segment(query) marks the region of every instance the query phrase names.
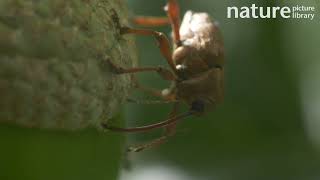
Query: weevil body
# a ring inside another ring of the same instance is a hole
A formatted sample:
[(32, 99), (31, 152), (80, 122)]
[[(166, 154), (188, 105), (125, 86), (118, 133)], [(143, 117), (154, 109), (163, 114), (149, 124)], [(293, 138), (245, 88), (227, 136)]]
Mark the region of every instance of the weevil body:
[(177, 70), (178, 75), (183, 81), (176, 81), (176, 91), (177, 99), (182, 99), (192, 107), (192, 103), (203, 104), (204, 111), (209, 110), (216, 104), (221, 102), (223, 100), (224, 84), (224, 52), (222, 36), (221, 36), (219, 28), (216, 23), (212, 21), (207, 13), (195, 13), (189, 10), (184, 17), (180, 29), (181, 45), (175, 49), (172, 56)]
[[(137, 88), (158, 97), (162, 98), (164, 103), (173, 102), (173, 108), (167, 120), (157, 123), (145, 126), (132, 128), (125, 128), (113, 127), (106, 123), (101, 125), (105, 128), (113, 131), (128, 132), (143, 132), (158, 128), (164, 127), (166, 131), (163, 136), (148, 143), (134, 147), (129, 148), (130, 151), (140, 151), (149, 147), (161, 144), (166, 141), (167, 137), (172, 136), (175, 132), (176, 122), (191, 115), (200, 115), (213, 109), (217, 103), (222, 102), (224, 95), (224, 47), (222, 37), (218, 25), (212, 21), (207, 13), (196, 13), (189, 11), (185, 14), (180, 27), (179, 8), (177, 0), (169, 0), (165, 9), (169, 18), (141, 17), (136, 18), (135, 22), (141, 25), (155, 26), (170, 23), (173, 30), (173, 40), (174, 44), (172, 53), (169, 42), (163, 33), (147, 29), (136, 29), (123, 26), (117, 21), (116, 27), (120, 27), (120, 32), (122, 35), (127, 34), (135, 34), (147, 36), (154, 36), (158, 43), (162, 54), (165, 58), (171, 69), (159, 67), (139, 67), (126, 69), (116, 66), (108, 60), (108, 62), (114, 72), (119, 74), (143, 72), (151, 71), (156, 72), (164, 79), (172, 82), (170, 87), (161, 91), (144, 87), (137, 83)], [(188, 104), (190, 108), (188, 112), (182, 113), (177, 115), (178, 105), (183, 102)]]

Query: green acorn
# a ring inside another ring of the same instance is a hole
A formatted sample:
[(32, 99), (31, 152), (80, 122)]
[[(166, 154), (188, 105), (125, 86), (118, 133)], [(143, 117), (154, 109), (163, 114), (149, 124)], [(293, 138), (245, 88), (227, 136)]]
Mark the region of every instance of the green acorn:
[(1, 0), (0, 6), (0, 122), (16, 123), (22, 126), (59, 129), (77, 129), (90, 126), (100, 127), (101, 122), (111, 118), (117, 113), (118, 109), (125, 100), (132, 86), (131, 78), (126, 75), (119, 76), (112, 74), (105, 61), (110, 60), (115, 64), (124, 67), (130, 67), (136, 64), (135, 47), (132, 38), (120, 36), (116, 24), (112, 18), (115, 14), (119, 17), (121, 24), (127, 24), (127, 12), (121, 1), (91, 0)]

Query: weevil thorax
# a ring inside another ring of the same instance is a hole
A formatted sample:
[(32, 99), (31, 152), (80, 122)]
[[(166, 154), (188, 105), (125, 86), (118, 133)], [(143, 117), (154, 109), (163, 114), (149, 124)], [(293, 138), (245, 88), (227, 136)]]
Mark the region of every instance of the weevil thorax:
[(201, 101), (205, 104), (211, 106), (223, 100), (223, 80), (224, 52), (224, 48), (222, 36), (219, 29), (218, 24), (211, 20), (211, 19), (207, 13), (195, 13), (189, 10), (184, 16), (180, 29), (180, 33), (182, 45), (176, 48), (173, 53), (173, 58), (179, 77), (183, 79), (182, 81), (177, 83), (177, 94), (178, 98), (185, 100), (190, 106), (196, 102)]
[(216, 66), (223, 66), (224, 62), (224, 51), (223, 40), (217, 23), (211, 20), (210, 16), (206, 13), (195, 13), (191, 11), (187, 11), (183, 18), (182, 23), (180, 29), (180, 33), (182, 45), (176, 48), (173, 53), (173, 59), (178, 70), (185, 73), (189, 77), (196, 75)]

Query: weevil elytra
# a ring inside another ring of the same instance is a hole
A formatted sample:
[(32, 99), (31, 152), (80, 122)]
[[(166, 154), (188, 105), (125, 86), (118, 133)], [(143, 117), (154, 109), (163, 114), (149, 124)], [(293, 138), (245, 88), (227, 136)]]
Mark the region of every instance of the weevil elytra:
[[(164, 102), (173, 102), (173, 108), (167, 120), (157, 123), (141, 127), (127, 128), (113, 127), (106, 123), (102, 124), (103, 127), (112, 131), (127, 132), (144, 132), (158, 128), (165, 128), (165, 133), (159, 138), (148, 143), (129, 148), (129, 151), (136, 152), (165, 142), (168, 137), (174, 135), (176, 125), (178, 121), (192, 115), (201, 115), (208, 111), (213, 110), (213, 108), (223, 100), (224, 94), (224, 49), (223, 40), (218, 25), (212, 21), (207, 13), (197, 13), (190, 11), (186, 12), (180, 25), (180, 12), (177, 0), (168, 0), (164, 10), (167, 12), (167, 18), (149, 17), (137, 17), (133, 20), (136, 24), (150, 26), (155, 26), (167, 24), (171, 24), (173, 40), (173, 52), (171, 49), (169, 41), (163, 33), (147, 29), (136, 29), (119, 25), (121, 35), (130, 34), (153, 36), (157, 40), (161, 53), (165, 58), (171, 69), (159, 67), (138, 67), (126, 69), (115, 65), (108, 61), (109, 64), (116, 74), (121, 74), (153, 71), (156, 72), (165, 80), (171, 81), (171, 86), (161, 91), (144, 87), (137, 84), (137, 88), (162, 98)], [(181, 114), (177, 114), (179, 103), (185, 103), (191, 108), (186, 112)]]

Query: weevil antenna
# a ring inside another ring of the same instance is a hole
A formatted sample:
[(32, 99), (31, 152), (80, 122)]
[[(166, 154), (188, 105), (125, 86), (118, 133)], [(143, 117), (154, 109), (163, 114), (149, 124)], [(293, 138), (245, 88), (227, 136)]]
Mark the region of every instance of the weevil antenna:
[(157, 123), (149, 125), (139, 127), (129, 128), (124, 128), (109, 126), (108, 124), (104, 123), (103, 122), (102, 127), (111, 131), (122, 132), (132, 133), (139, 132), (144, 132), (159, 128), (168, 126), (169, 125), (183, 119), (192, 115), (196, 112), (194, 111), (189, 111), (185, 113), (183, 113), (172, 118), (170, 118), (164, 121)]

